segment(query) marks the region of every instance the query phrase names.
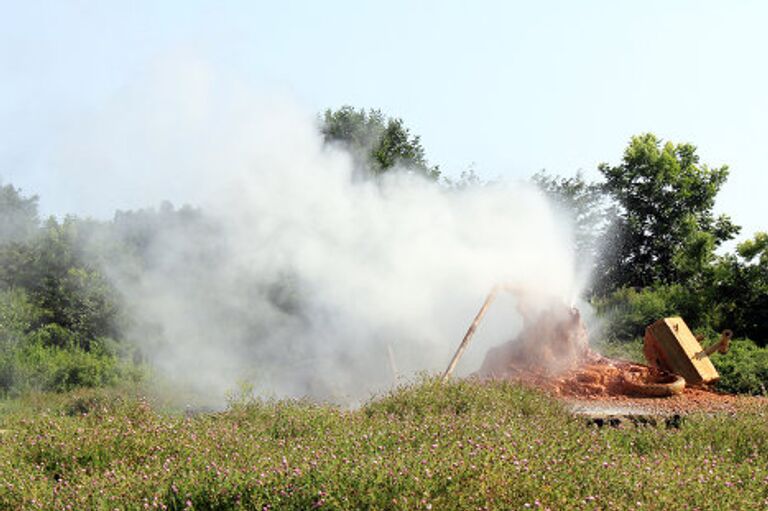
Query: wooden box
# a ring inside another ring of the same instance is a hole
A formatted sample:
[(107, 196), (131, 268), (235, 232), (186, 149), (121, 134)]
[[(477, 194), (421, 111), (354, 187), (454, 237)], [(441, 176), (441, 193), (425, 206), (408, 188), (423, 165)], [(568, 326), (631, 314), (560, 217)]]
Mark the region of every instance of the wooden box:
[(678, 317), (671, 317), (659, 320), (646, 328), (645, 341), (645, 353), (650, 363), (682, 376), (688, 384), (712, 383), (719, 379), (719, 375), (708, 356), (702, 354), (703, 349), (682, 318)]

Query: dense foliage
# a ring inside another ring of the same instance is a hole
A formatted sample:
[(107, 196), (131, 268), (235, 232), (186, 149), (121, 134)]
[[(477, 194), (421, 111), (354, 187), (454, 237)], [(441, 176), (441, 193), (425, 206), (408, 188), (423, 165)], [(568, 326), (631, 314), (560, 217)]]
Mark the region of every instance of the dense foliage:
[(134, 348), (121, 337), (121, 322), (125, 320), (119, 297), (103, 272), (98, 257), (116, 248), (110, 243), (98, 246), (97, 241), (107, 228), (106, 224), (69, 217), (61, 221), (51, 218), (41, 223), (38, 218), (36, 197), (25, 198), (11, 185), (0, 186), (0, 230), (4, 235), (0, 240), (0, 395), (17, 394), (30, 390), (46, 390), (61, 391), (81, 386), (91, 387), (107, 385), (123, 380), (135, 380), (141, 376), (143, 370), (133, 363)]
[(673, 283), (681, 278), (681, 269), (675, 260), (678, 250), (703, 238), (714, 247), (732, 238), (739, 230), (725, 214), (715, 218), (712, 212), (716, 195), (728, 176), (727, 166), (714, 169), (700, 163), (695, 147), (690, 144), (663, 143), (654, 135), (649, 133), (632, 138), (620, 165), (601, 164), (598, 168), (605, 180), (602, 186), (618, 205), (618, 214), (612, 218), (610, 228), (618, 241), (605, 248), (599, 269), (600, 275), (599, 282), (601, 289), (608, 290), (626, 286), (644, 286)]
[(533, 182), (556, 204), (563, 208), (567, 217), (571, 220), (574, 237), (575, 251), (577, 260), (583, 265), (594, 264), (599, 255), (599, 244), (603, 241), (609, 224), (609, 220), (615, 213), (615, 208), (610, 207), (603, 188), (600, 184), (588, 182), (580, 171), (573, 177), (552, 176), (541, 170), (532, 177)]
[(467, 381), (448, 384), (428, 380), (418, 386), (402, 388), (353, 412), (301, 402), (235, 401), (227, 412), (189, 417), (157, 413), (147, 400), (84, 391), (52, 400), (42, 399), (0, 416), (0, 509), (260, 509), (283, 510), (332, 509), (418, 509), (451, 510), (498, 509), (753, 509), (768, 506), (768, 424), (763, 407), (734, 416), (689, 416), (676, 427), (626, 424), (619, 428), (598, 428), (568, 413), (559, 403), (539, 393), (504, 383), (481, 385)]
[(367, 113), (364, 109), (357, 110), (350, 106), (344, 106), (337, 110), (326, 110), (324, 114), (321, 129), (325, 142), (340, 145), (352, 155), (355, 166), (361, 176), (378, 176), (395, 168), (404, 169), (424, 176), (431, 179), (437, 179), (440, 174), (438, 166), (430, 166), (426, 159), (425, 152), (418, 135), (412, 135), (401, 119), (386, 117), (380, 110), (370, 109)]

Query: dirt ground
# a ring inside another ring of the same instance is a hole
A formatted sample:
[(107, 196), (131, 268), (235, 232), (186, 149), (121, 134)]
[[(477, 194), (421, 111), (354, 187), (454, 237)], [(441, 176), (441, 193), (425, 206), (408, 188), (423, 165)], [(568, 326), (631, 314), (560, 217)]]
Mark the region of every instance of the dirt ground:
[(549, 392), (566, 403), (576, 413), (595, 416), (630, 415), (663, 416), (685, 415), (693, 413), (732, 413), (753, 409), (768, 410), (768, 398), (720, 393), (708, 386), (688, 386), (681, 376), (657, 367), (605, 357), (590, 349), (587, 331), (578, 310), (553, 299), (542, 301), (548, 306), (535, 308), (529, 302), (531, 296), (521, 295), (518, 299), (518, 311), (523, 319), (523, 328), (516, 338), (488, 350), (481, 368), (472, 376), (481, 379), (498, 379), (518, 382)]
[(574, 413), (593, 416), (645, 415), (658, 416), (687, 415), (693, 413), (734, 413), (750, 410), (765, 410), (768, 414), (768, 398), (759, 396), (736, 395), (719, 392), (710, 387), (703, 386), (697, 387), (686, 386), (680, 394), (664, 397), (647, 397), (633, 394), (626, 384), (628, 380), (636, 382), (652, 382), (657, 376), (652, 368), (641, 364), (606, 358), (592, 353), (589, 360), (578, 367), (555, 376), (534, 370), (516, 368), (508, 366), (503, 378), (544, 390), (566, 403)]
[(563, 401), (573, 410), (578, 413), (611, 415), (612, 410), (619, 414), (660, 415), (685, 415), (693, 413), (735, 413), (740, 411), (761, 409), (768, 412), (768, 398), (759, 396), (737, 395), (718, 392), (711, 387), (701, 386), (697, 387), (687, 386), (680, 394), (664, 397), (648, 397), (632, 394), (625, 384), (628, 378), (638, 382), (654, 380), (652, 369), (644, 365), (598, 357), (590, 363), (554, 378), (522, 379), (550, 392)]

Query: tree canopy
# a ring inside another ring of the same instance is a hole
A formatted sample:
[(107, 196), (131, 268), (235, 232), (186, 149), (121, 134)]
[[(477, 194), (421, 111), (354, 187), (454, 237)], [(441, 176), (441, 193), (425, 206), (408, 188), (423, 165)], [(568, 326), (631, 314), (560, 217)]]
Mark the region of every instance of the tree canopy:
[(588, 182), (581, 171), (572, 177), (553, 176), (542, 170), (532, 177), (533, 182), (552, 200), (566, 211), (572, 222), (577, 260), (586, 265), (593, 264), (597, 254), (599, 241), (603, 237), (607, 221), (609, 205), (601, 184)]
[(725, 214), (715, 218), (713, 211), (716, 196), (728, 175), (728, 167), (711, 168), (700, 162), (694, 145), (665, 143), (654, 135), (648, 133), (632, 138), (620, 164), (615, 166), (604, 163), (597, 167), (605, 179), (603, 188), (616, 202), (619, 209), (609, 229), (609, 244), (605, 248), (599, 272), (601, 276), (601, 289), (608, 290), (624, 286), (642, 287), (658, 283), (672, 283), (680, 276), (674, 260), (677, 253), (690, 248), (689, 243), (710, 243), (714, 247), (731, 238), (740, 231)]
[(351, 153), (357, 171), (366, 176), (378, 176), (398, 167), (436, 180), (440, 174), (439, 167), (429, 165), (419, 136), (412, 134), (401, 119), (384, 116), (381, 110), (373, 109), (366, 111), (362, 109), (357, 110), (350, 106), (344, 106), (337, 110), (327, 109), (323, 116), (321, 129), (325, 142), (339, 144)]
[(589, 254), (597, 254), (591, 289), (586, 290), (587, 296), (608, 319), (605, 335), (609, 338), (625, 341), (641, 335), (647, 324), (667, 315), (682, 315), (691, 326), (704, 333), (730, 328), (762, 345), (768, 343), (768, 235), (760, 233), (736, 246), (734, 254), (715, 250), (725, 241), (733, 238), (740, 229), (725, 215), (715, 216), (713, 212), (716, 196), (728, 176), (728, 167), (711, 168), (701, 163), (694, 145), (665, 142), (650, 133), (631, 138), (619, 165), (601, 164), (598, 169), (604, 178), (601, 182), (587, 182), (581, 174), (566, 178), (539, 173), (532, 179), (548, 196), (567, 210), (574, 223), (576, 251), (579, 259), (589, 261)]
[(37, 207), (38, 196), (25, 197), (21, 195), (20, 190), (15, 188), (11, 185), (0, 185), (0, 242), (13, 241), (22, 241), (28, 239), (35, 231), (39, 222)]

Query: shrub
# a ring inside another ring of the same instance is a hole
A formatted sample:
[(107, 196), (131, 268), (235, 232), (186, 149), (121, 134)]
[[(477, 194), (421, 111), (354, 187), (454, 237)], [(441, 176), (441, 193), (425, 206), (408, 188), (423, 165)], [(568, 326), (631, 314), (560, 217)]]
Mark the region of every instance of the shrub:
[(628, 342), (644, 335), (645, 327), (663, 317), (682, 316), (688, 325), (699, 330), (708, 330), (706, 326), (708, 317), (702, 310), (699, 298), (679, 284), (638, 290), (631, 288), (622, 288), (603, 298), (596, 300), (594, 304), (598, 313), (605, 320), (604, 331), (605, 340), (609, 342)]
[(47, 347), (55, 347), (72, 349), (76, 349), (79, 344), (77, 337), (73, 332), (55, 323), (47, 323), (29, 334), (27, 340), (27, 344), (37, 345)]
[(30, 344), (22, 348), (0, 353), (0, 393), (17, 395), (25, 391), (34, 390), (60, 392), (82, 387), (92, 387), (111, 386), (123, 380), (138, 381), (142, 375), (142, 369), (105, 353), (89, 352), (76, 348), (67, 349), (54, 346), (47, 346), (40, 344)]
[(768, 348), (758, 347), (753, 341), (746, 339), (732, 340), (730, 352), (722, 356), (714, 356), (712, 360), (721, 376), (718, 388), (727, 392), (752, 394), (757, 395), (765, 395), (768, 387)]
[(39, 319), (39, 311), (30, 301), (26, 292), (21, 289), (9, 289), (7, 290), (0, 290), (0, 351), (11, 349), (21, 343), (32, 326)]

